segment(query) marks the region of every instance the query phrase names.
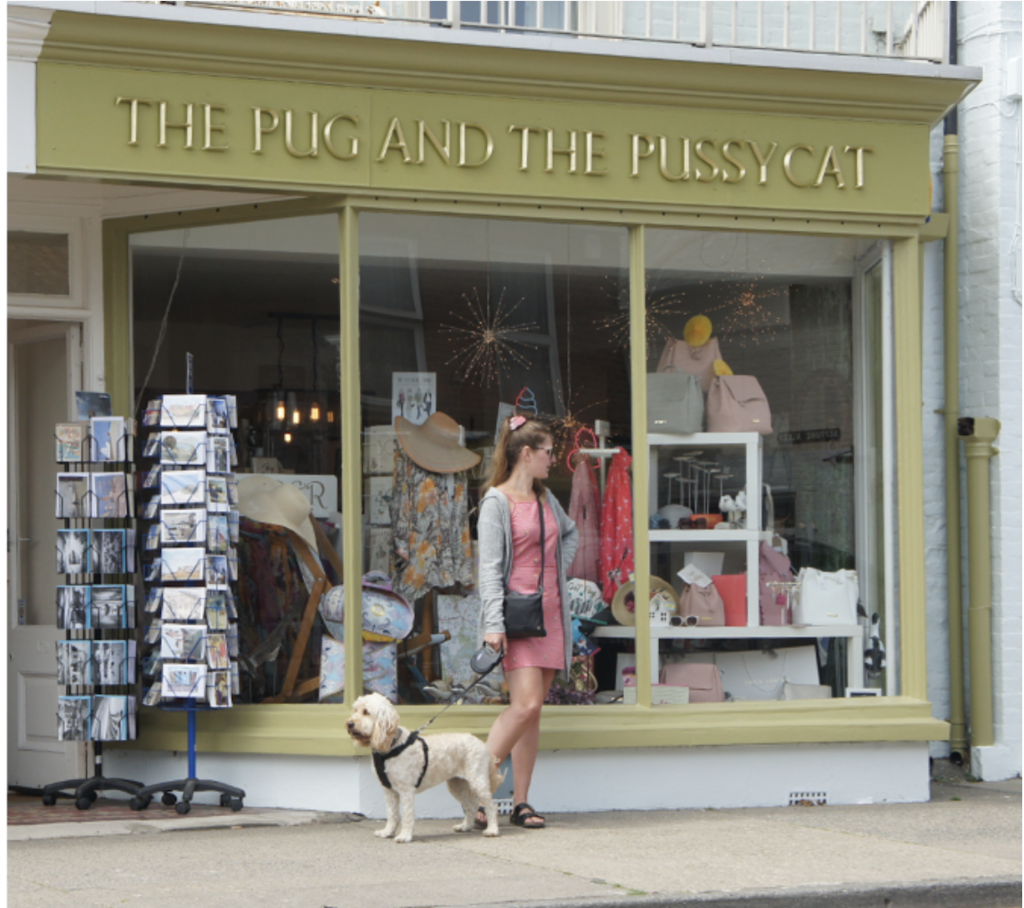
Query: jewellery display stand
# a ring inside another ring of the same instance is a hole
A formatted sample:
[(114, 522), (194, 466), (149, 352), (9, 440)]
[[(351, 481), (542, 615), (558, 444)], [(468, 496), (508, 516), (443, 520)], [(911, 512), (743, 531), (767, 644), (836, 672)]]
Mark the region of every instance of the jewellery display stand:
[[(838, 637), (863, 640), (864, 630), (861, 625), (833, 626), (761, 625), (759, 601), (759, 548), (762, 540), (771, 540), (772, 529), (761, 527), (763, 485), (761, 478), (762, 436), (754, 432), (743, 433), (698, 433), (686, 435), (652, 434), (648, 436), (650, 469), (649, 510), (652, 515), (659, 511), (658, 493), (662, 476), (680, 484), (682, 503), (692, 505), (691, 511), (707, 513), (721, 496), (720, 474), (709, 469), (698, 459), (723, 449), (742, 450), (745, 467), (747, 504), (745, 526), (733, 529), (650, 529), (649, 534), (650, 545), (673, 543), (685, 551), (702, 552), (740, 549), (745, 554), (747, 626), (698, 627), (650, 626), (651, 683), (657, 683), (660, 675), (659, 644), (662, 639), (805, 639)], [(847, 648), (847, 668), (850, 687), (863, 687), (864, 667), (861, 645)], [(591, 637), (636, 639), (636, 627), (608, 626), (596, 628)], [(678, 472), (671, 474), (659, 470), (659, 457), (665, 449), (678, 449), (684, 453), (672, 459), (679, 463)], [(691, 464), (694, 476), (685, 472)]]
[(89, 421), (59, 424), (55, 434), (58, 464), (55, 515), (63, 523), (56, 540), (57, 571), (66, 581), (57, 588), (57, 627), (65, 632), (65, 640), (57, 644), (58, 682), (66, 691), (58, 699), (58, 741), (93, 741), (93, 776), (50, 783), (42, 788), (42, 804), (52, 807), (59, 798), (72, 798), (79, 809), (86, 810), (97, 800), (99, 791), (115, 790), (133, 794), (143, 787), (143, 782), (103, 776), (103, 741), (134, 740), (136, 728), (136, 549), (129, 467), (133, 458), (134, 433), (132, 421), (113, 417), (97, 417)]
[(167, 395), (148, 404), (143, 424), (154, 428), (145, 444), (142, 457), (156, 460), (141, 483), (147, 499), (139, 507), (146, 527), (143, 539), (146, 626), (143, 640), (152, 647), (143, 662), (143, 674), (152, 680), (142, 703), (188, 714), (188, 777), (139, 787), (128, 804), (135, 811), (146, 809), (156, 793), (162, 792), (161, 802), (183, 815), (189, 813), (195, 792), (220, 791), (220, 804), (240, 811), (246, 792), (230, 784), (196, 778), (196, 715), (201, 711), (230, 707), (239, 689), (237, 612), (233, 586), (237, 582), (238, 503), (237, 480), (232, 470), (236, 456), (231, 430), (238, 423), (233, 396)]

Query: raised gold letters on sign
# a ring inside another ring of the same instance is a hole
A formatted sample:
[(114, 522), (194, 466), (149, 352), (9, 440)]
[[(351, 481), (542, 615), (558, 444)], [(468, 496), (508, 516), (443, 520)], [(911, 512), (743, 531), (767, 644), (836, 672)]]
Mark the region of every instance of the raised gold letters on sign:
[(826, 176), (833, 176), (836, 180), (837, 188), (842, 189), (845, 187), (845, 181), (836, 155), (835, 146), (829, 146), (823, 158), (814, 186), (821, 186)]
[[(632, 134), (631, 139), (632, 154), (631, 159), (632, 163), (630, 176), (634, 178), (639, 176), (639, 159), (646, 158), (652, 155), (656, 146), (654, 138), (652, 136), (637, 134)], [(640, 151), (640, 142), (643, 141), (648, 145), (646, 151)]]
[(443, 146), (423, 120), (416, 120), (418, 127), (418, 156), (416, 163), (422, 165), (425, 161), (425, 138), (433, 146), (446, 165), (450, 164), (451, 134), (451, 124), (449, 120), (442, 120), (445, 136)]
[(659, 168), (662, 176), (666, 179), (672, 181), (685, 181), (690, 179), (691, 172), (690, 163), (690, 138), (681, 136), (682, 148), (682, 170), (679, 175), (674, 175), (669, 171), (668, 158), (668, 141), (665, 135), (658, 136), (659, 144)]
[(350, 146), (349, 153), (345, 154), (339, 152), (333, 143), (332, 136), (332, 129), (335, 123), (341, 120), (346, 120), (355, 126), (359, 126), (359, 117), (344, 114), (337, 114), (329, 119), (324, 125), (323, 132), (324, 144), (330, 154), (341, 160), (351, 160), (357, 157), (359, 148), (359, 138), (354, 136), (349, 138)]
[(762, 152), (759, 145), (756, 141), (750, 140), (750, 146), (759, 166), (759, 174), (758, 185), (765, 185), (767, 182), (767, 166), (779, 144), (773, 141), (766, 157)]
[(125, 103), (130, 104), (130, 113), (129, 146), (138, 146), (138, 104), (151, 105), (154, 101), (137, 98), (131, 98), (117, 97), (115, 101), (115, 107)]
[(792, 171), (792, 159), (795, 152), (799, 150), (803, 150), (810, 154), (814, 153), (814, 146), (800, 145), (795, 145), (785, 152), (783, 160), (783, 166), (784, 172), (790, 182), (795, 186), (803, 188), (812, 185), (810, 181), (806, 182), (801, 182), (797, 180)]
[(166, 136), (168, 128), (181, 129), (185, 130), (185, 141), (184, 148), (189, 150), (193, 149), (193, 115), (194, 103), (185, 103), (186, 115), (185, 123), (168, 123), (167, 118), (167, 102), (162, 100), (159, 104), (159, 136), (158, 147), (167, 147), (167, 140)]
[(729, 153), (730, 146), (734, 145), (738, 146), (741, 150), (745, 147), (745, 142), (741, 140), (730, 139), (725, 142), (722, 147), (722, 154), (724, 159), (737, 168), (737, 175), (734, 177), (730, 177), (725, 167), (722, 168), (722, 178), (725, 183), (738, 183), (742, 181), (746, 174), (746, 167), (738, 160)]
[(384, 161), (388, 151), (395, 150), (401, 151), (404, 163), (409, 163), (413, 160), (408, 148), (399, 120), (396, 116), (391, 121), (379, 154), (375, 160), (379, 162)]
[[(473, 168), (481, 166), (491, 159), (494, 149), (494, 142), (491, 133), (483, 125), (465, 122), (459, 122), (459, 156), (458, 167), (468, 167)], [(485, 144), (483, 157), (478, 161), (472, 162), (467, 159), (467, 130), (475, 130), (482, 134)]]
[(719, 175), (719, 168), (703, 151), (703, 146), (707, 144), (714, 148), (718, 148), (715, 140), (711, 139), (701, 139), (695, 143), (695, 152), (697, 157), (712, 168), (710, 174), (702, 173), (699, 167), (696, 170), (696, 179), (701, 182), (711, 182)]
[(212, 121), (212, 111), (226, 112), (226, 107), (223, 105), (214, 105), (204, 103), (204, 140), (203, 151), (225, 151), (229, 150), (229, 145), (212, 145), (212, 133), (217, 132), (226, 133), (227, 126), (223, 124), (214, 124)]
[(523, 172), (528, 170), (529, 162), (529, 137), (531, 132), (539, 135), (542, 130), (538, 127), (525, 127), (510, 125), (508, 131), (510, 134), (520, 130), (521, 134), (520, 151), (520, 163), (518, 170)]
[(554, 129), (546, 129), (546, 160), (545, 173), (552, 173), (554, 169), (554, 154), (560, 154), (567, 155), (569, 160), (568, 173), (576, 174), (577, 146), (577, 133), (574, 129), (569, 131), (569, 146), (565, 148), (554, 148)]
[(309, 151), (300, 152), (296, 149), (293, 143), (293, 110), (285, 109), (285, 145), (288, 152), (295, 157), (318, 157), (319, 147), (319, 129), (318, 125), (319, 115), (317, 111), (310, 111), (311, 123)]
[[(262, 154), (262, 138), (264, 134), (268, 134), (273, 132), (278, 128), (280, 120), (278, 112), (272, 109), (266, 109), (258, 107), (253, 107), (254, 117), (254, 141), (253, 154)], [(271, 117), (271, 123), (267, 128), (263, 124), (263, 115), (268, 113)]]
[(585, 165), (584, 174), (594, 176), (602, 176), (607, 174), (608, 170), (594, 170), (594, 158), (604, 158), (605, 154), (604, 150), (600, 151), (594, 149), (594, 138), (605, 139), (605, 134), (597, 132), (585, 131)]
[(855, 152), (855, 164), (856, 168), (855, 189), (861, 189), (864, 187), (864, 160), (863, 156), (865, 152), (870, 153), (874, 152), (874, 148), (863, 146), (846, 146), (844, 150), (846, 153)]

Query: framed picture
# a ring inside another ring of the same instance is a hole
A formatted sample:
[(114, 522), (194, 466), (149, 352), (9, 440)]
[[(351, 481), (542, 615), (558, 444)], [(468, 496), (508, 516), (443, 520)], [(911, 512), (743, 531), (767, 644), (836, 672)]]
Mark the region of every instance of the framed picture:
[(392, 377), (392, 424), (396, 416), (402, 416), (414, 424), (421, 425), (437, 409), (436, 372), (393, 372)]

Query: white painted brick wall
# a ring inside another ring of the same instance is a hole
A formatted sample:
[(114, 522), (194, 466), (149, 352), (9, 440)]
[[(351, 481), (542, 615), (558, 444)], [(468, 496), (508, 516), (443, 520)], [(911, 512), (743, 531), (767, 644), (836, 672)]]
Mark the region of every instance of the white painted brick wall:
[[(992, 462), (991, 505), (992, 523), (993, 637), (992, 656), (997, 746), (1006, 748), (1010, 757), (1002, 764), (1005, 774), (1021, 773), (1022, 644), (1021, 640), (1022, 570), (1021, 348), (1022, 326), (1019, 280), (1013, 278), (1020, 261), (1020, 102), (1006, 100), (1004, 71), (1010, 59), (1021, 55), (1021, 4), (980, 0), (959, 6), (960, 64), (984, 67), (986, 80), (960, 105), (961, 167), (960, 189), (961, 405), (963, 415), (997, 417), (1003, 425), (997, 445), (1001, 452)], [(943, 581), (935, 575), (943, 546), (938, 527), (928, 529), (930, 623), (929, 681), (938, 716), (949, 703), (942, 665), (946, 661), (942, 615), (936, 614), (944, 597)], [(926, 462), (928, 486), (941, 488), (942, 458), (930, 452)], [(941, 286), (929, 289), (926, 312), (941, 304)], [(931, 365), (926, 370), (926, 438), (930, 419)], [(926, 356), (936, 355), (930, 346), (926, 327)], [(964, 603), (968, 605), (965, 570)]]

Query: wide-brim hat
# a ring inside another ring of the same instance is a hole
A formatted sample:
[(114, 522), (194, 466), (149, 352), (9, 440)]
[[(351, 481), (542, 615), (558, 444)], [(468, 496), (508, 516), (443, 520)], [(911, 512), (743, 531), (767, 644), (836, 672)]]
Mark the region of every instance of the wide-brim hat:
[(292, 530), (305, 541), (313, 552), (319, 554), (317, 541), (311, 518), (312, 505), (309, 498), (296, 486), (263, 474), (240, 476), (238, 485), (239, 501), (238, 509), (240, 514), (252, 520)]
[[(615, 619), (623, 626), (635, 626), (636, 622), (635, 613), (635, 608), (630, 608), (631, 603), (635, 602), (634, 583), (629, 581), (618, 589), (611, 604), (611, 610)], [(649, 581), (649, 587), (651, 595), (660, 592), (666, 593), (671, 599), (678, 613), (679, 599), (678, 595), (670, 583), (662, 578), (652, 575)]]
[(417, 425), (402, 416), (396, 416), (394, 423), (399, 443), (410, 459), (425, 470), (436, 473), (454, 473), (464, 471), (476, 466), (481, 460), (480, 455), (460, 445), (460, 427), (450, 416), (436, 411), (430, 415), (422, 425)]

